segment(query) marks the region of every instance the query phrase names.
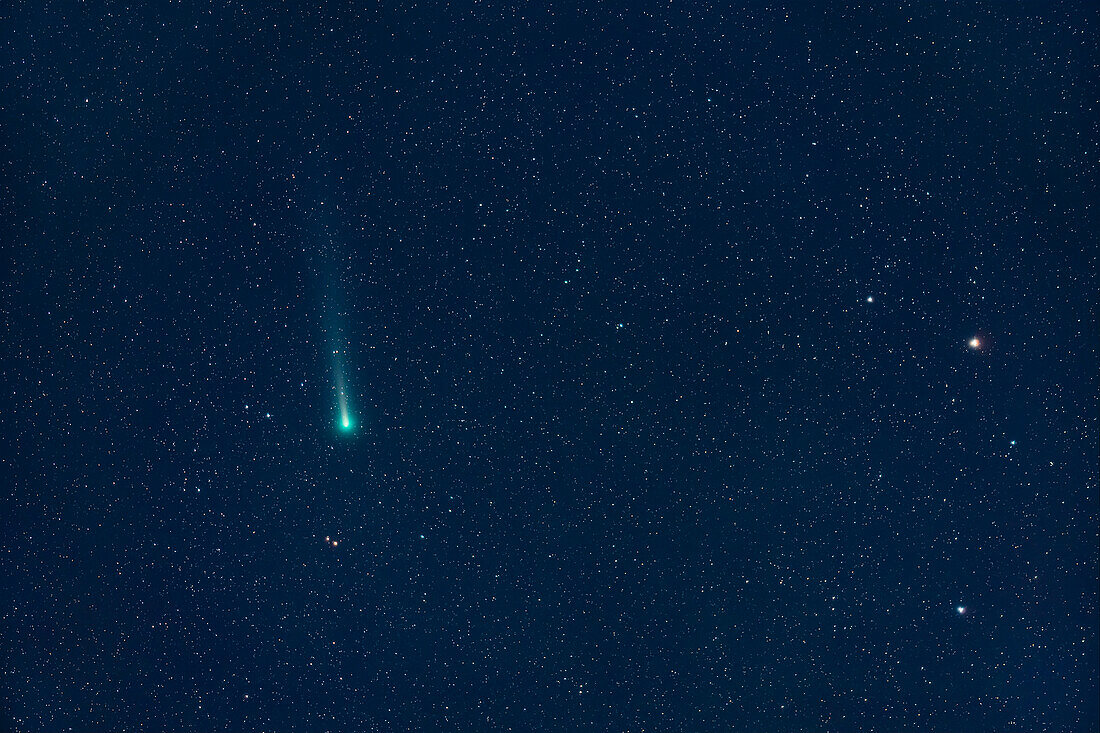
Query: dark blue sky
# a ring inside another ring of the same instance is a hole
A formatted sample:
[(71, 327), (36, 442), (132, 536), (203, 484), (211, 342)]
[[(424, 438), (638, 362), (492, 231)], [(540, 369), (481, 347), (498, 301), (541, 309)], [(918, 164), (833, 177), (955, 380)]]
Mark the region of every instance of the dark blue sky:
[[(0, 11), (0, 178), (5, 269), (0, 464), (8, 489), (0, 509), (0, 730), (326, 731), (330, 730), (697, 731), (1097, 731), (1098, 471), (1096, 269), (1096, 10), (1088, 4), (959, 3), (718, 8), (708, 3), (512, 7), (501, 3), (437, 6), (224, 2), (140, 6), (33, 4)], [(341, 380), (355, 427), (337, 429)]]

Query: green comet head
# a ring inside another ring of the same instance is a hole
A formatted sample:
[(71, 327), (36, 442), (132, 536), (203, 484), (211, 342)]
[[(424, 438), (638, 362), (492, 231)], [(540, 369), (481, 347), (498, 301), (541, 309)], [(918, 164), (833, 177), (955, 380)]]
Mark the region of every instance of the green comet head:
[(340, 431), (346, 433), (354, 431), (355, 425), (349, 414), (345, 412), (341, 414), (338, 420), (338, 426)]

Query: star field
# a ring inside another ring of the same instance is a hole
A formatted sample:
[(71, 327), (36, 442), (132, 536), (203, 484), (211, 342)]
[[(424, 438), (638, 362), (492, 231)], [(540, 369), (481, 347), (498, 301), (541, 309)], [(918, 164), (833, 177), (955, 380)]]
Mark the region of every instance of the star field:
[(1096, 11), (1089, 3), (735, 8), (691, 2), (617, 11), (607, 6), (228, 3), (17, 7), (0, 11), (4, 291), (0, 467), (6, 480), (0, 534), (0, 729), (200, 731), (761, 731), (1098, 731), (1098, 462), (1095, 173)]

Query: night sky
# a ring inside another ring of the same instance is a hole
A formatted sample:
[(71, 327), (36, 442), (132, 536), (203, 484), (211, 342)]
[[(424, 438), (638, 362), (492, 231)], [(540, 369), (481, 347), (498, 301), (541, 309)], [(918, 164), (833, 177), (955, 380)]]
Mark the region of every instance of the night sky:
[(710, 3), (645, 4), (624, 12), (592, 1), (562, 5), (248, 2), (213, 3), (16, 3), (0, 12), (0, 212), (4, 273), (0, 361), (0, 730), (25, 731), (1098, 731), (1098, 364), (1096, 218), (1098, 10), (1090, 3), (933, 3), (724, 8)]

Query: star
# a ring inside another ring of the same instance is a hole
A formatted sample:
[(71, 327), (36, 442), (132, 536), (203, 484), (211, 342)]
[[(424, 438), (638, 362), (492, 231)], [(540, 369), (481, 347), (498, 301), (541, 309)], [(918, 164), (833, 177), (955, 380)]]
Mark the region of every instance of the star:
[(968, 345), (971, 350), (980, 350), (982, 347), (982, 341), (976, 335), (969, 340)]
[(968, 609), (964, 606), (961, 605), (957, 606), (955, 610), (956, 610), (957, 614), (961, 615), (965, 615), (967, 610)]

